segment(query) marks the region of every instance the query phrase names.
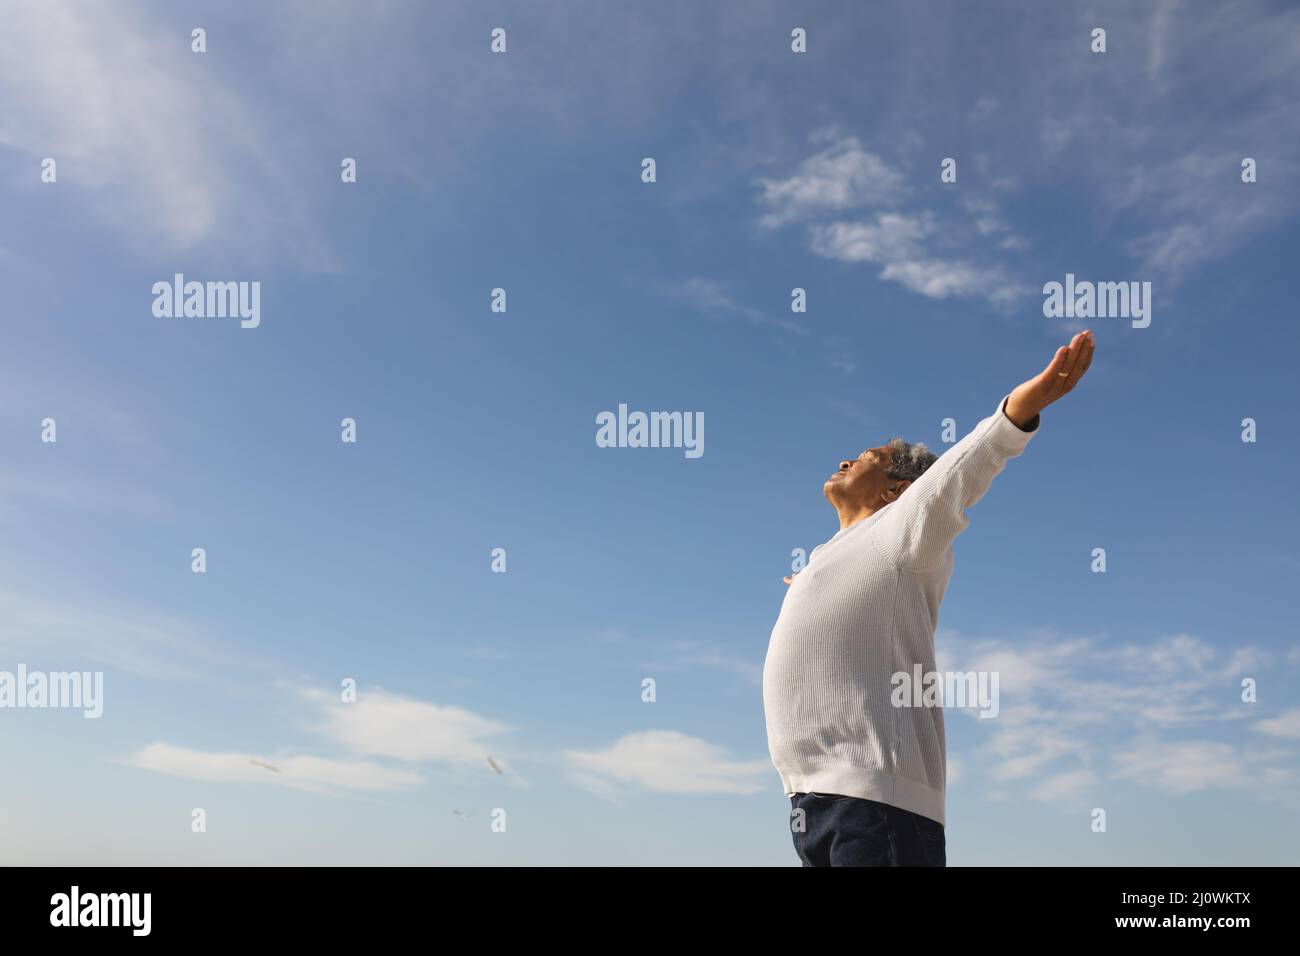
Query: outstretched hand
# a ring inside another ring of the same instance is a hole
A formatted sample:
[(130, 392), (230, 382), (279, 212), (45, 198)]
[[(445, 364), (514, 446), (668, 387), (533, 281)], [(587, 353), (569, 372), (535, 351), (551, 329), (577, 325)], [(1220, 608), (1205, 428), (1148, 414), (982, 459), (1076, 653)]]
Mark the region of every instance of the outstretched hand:
[(1006, 416), (1017, 425), (1023, 427), (1045, 408), (1072, 390), (1084, 374), (1092, 361), (1095, 348), (1095, 339), (1091, 330), (1086, 330), (1074, 336), (1069, 345), (1061, 347), (1043, 372), (1018, 386), (1010, 395), (1006, 404)]

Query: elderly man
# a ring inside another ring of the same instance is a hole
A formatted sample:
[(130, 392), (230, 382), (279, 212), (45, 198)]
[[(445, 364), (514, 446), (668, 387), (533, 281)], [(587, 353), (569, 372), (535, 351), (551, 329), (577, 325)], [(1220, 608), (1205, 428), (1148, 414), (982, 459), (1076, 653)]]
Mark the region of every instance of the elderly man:
[(790, 586), (773, 630), (764, 668), (763, 693), (770, 754), (792, 804), (791, 826), (796, 850), (804, 866), (946, 865), (945, 816), (946, 755), (942, 707), (894, 706), (891, 696), (893, 674), (935, 671), (934, 639), (940, 604), (953, 567), (952, 541), (968, 524), (966, 513), (985, 493), (1008, 460), (1020, 454), (1038, 428), (1041, 410), (1072, 390), (1091, 364), (1096, 343), (1089, 329), (1058, 350), (1047, 368), (1006, 395), (997, 410), (941, 456), (897, 438), (841, 463), (822, 489), (839, 516), (840, 531), (812, 551), (806, 569), (784, 581)]

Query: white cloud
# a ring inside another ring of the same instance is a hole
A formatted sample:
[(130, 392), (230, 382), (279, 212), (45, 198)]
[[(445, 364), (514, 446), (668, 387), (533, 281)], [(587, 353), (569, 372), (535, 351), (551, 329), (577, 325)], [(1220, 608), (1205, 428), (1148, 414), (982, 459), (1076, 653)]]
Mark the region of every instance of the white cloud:
[[(128, 765), (173, 776), (208, 782), (275, 785), (316, 792), (333, 792), (341, 790), (396, 790), (418, 786), (423, 780), (418, 774), (408, 770), (388, 768), (366, 761), (328, 759), (310, 755), (266, 756), (235, 752), (202, 751), (156, 742), (146, 746), (125, 761)], [(273, 770), (252, 761), (273, 765)]]
[(1154, 786), (1174, 794), (1183, 794), (1215, 788), (1239, 789), (1258, 787), (1259, 781), (1250, 770), (1250, 761), (1231, 744), (1208, 741), (1182, 741), (1178, 742), (1144, 742), (1116, 755), (1116, 777), (1129, 779), (1147, 786)]
[[(1010, 233), (991, 200), (967, 200), (962, 204), (972, 221), (968, 224), (941, 219), (931, 210), (910, 211), (895, 209), (874, 212), (861, 219), (812, 222), (807, 227), (810, 248), (816, 255), (845, 262), (880, 265), (880, 279), (899, 283), (907, 289), (930, 298), (980, 297), (997, 306), (1008, 306), (1024, 295), (1027, 287), (1011, 279), (999, 265), (986, 259), (990, 249), (1018, 247), (1024, 242)], [(833, 130), (821, 130), (813, 138), (818, 141), (833, 140), (831, 145), (801, 162), (795, 174), (784, 180), (762, 180), (765, 190), (759, 201), (770, 210), (760, 218), (760, 225), (770, 228), (801, 220), (822, 219), (865, 206), (898, 206), (906, 195), (904, 178), (876, 155), (865, 151), (855, 136), (841, 136)], [(964, 247), (983, 254), (983, 262), (938, 251), (933, 247), (959, 248), (968, 232), (971, 240)]]
[(939, 258), (926, 254), (922, 241), (936, 230), (931, 217), (883, 213), (877, 215), (874, 222), (837, 222), (810, 226), (811, 249), (818, 255), (847, 262), (866, 262), (883, 265), (879, 278), (898, 282), (912, 291), (931, 298), (981, 297), (999, 305), (1012, 303), (1023, 294), (1023, 289), (996, 266), (981, 266), (968, 261)]
[[(816, 215), (895, 201), (905, 185), (904, 178), (876, 154), (866, 151), (856, 137), (845, 135), (823, 150), (803, 160), (794, 174), (782, 180), (759, 179), (763, 191), (758, 201), (770, 209), (759, 221), (763, 226), (771, 228)], [(830, 138), (823, 132), (817, 138)]]
[[(1294, 218), (1300, 208), (1300, 193), (1286, 187), (1300, 175), (1300, 143), (1292, 116), (1300, 88), (1295, 52), (1300, 48), (1300, 10), (1219, 5), (1180, 17), (1169, 0), (1108, 13), (1112, 51), (1102, 56), (1089, 54), (1076, 16), (1047, 16), (1015, 27), (1021, 34), (1020, 55), (999, 61), (993, 70), (981, 56), (953, 54), (941, 34), (911, 33), (906, 46), (872, 64), (878, 79), (871, 87), (891, 89), (887, 110), (848, 89), (840, 112), (826, 111), (832, 122), (864, 116), (862, 138), (889, 145), (897, 156), (919, 135), (931, 145), (918, 178), (905, 168), (913, 202), (933, 179), (942, 144), (955, 138), (980, 145), (978, 152), (961, 155), (961, 194), (974, 187), (1052, 201), (1034, 212), (1048, 246), (1058, 245), (1078, 262), (1073, 271), (1085, 271), (1097, 243), (1127, 253), (1137, 273), (1170, 289), (1204, 263), (1224, 259)], [(837, 197), (849, 192), (821, 146), (819, 175), (797, 171), (777, 200), (804, 195)], [(935, 98), (928, 86), (912, 82), (913, 64), (942, 56), (948, 86), (968, 95)], [(768, 224), (821, 213), (839, 219), (830, 202), (796, 202), (766, 206)], [(864, 11), (841, 40), (848, 49), (887, 24), (888, 13)], [(787, 115), (807, 88), (778, 89), (772, 81), (764, 90), (772, 115)], [(986, 232), (997, 253), (1025, 249), (1040, 239), (1009, 233)], [(1259, 182), (1242, 184), (1240, 162), (1247, 155), (1259, 161)], [(974, 23), (976, 12), (953, 9), (958, 27)]]
[(1002, 728), (988, 748), (990, 753), (1003, 759), (991, 765), (990, 773), (993, 778), (1000, 781), (1032, 778), (1038, 776), (1051, 763), (1077, 753), (1078, 746), (1075, 740), (1025, 721), (1009, 724), (1006, 728)]
[(1020, 296), (1020, 289), (1001, 275), (967, 262), (930, 259), (914, 260), (888, 263), (880, 274), (883, 279), (897, 281), (913, 291), (931, 298), (944, 299), (951, 297), (984, 297), (996, 304), (1010, 303)]
[[(296, 688), (295, 698), (311, 706), (316, 713), (312, 727), (338, 745), (358, 755), (415, 764), (477, 770), (516, 789), (528, 786), (494, 744), (494, 739), (514, 728), (459, 707), (434, 704), (375, 689), (366, 690), (352, 703), (344, 703), (337, 694), (309, 688)], [(250, 782), (282, 785), (325, 792), (344, 789), (389, 790), (418, 786), (424, 779), (417, 771), (368, 760), (310, 755), (269, 756), (233, 751), (201, 751), (156, 741), (127, 760), (130, 765), (183, 777), (224, 782)], [(258, 764), (271, 764), (275, 771)]]
[(622, 798), (623, 792), (612, 781), (598, 775), (570, 769), (565, 776), (568, 782), (579, 789), (589, 792), (616, 805), (623, 806)]
[[(996, 720), (972, 719), (983, 739), (976, 747), (976, 763), (990, 782), (1020, 782), (1028, 795), (1046, 802), (1065, 804), (1103, 777), (1127, 780), (1175, 794), (1213, 787), (1240, 788), (1273, 780), (1279, 800), (1290, 792), (1292, 753), (1286, 750), (1257, 751), (1236, 740), (1186, 742), (1185, 738), (1165, 739), (1164, 735), (1193, 728), (1232, 727), (1249, 714), (1234, 702), (1233, 679), (1241, 663), (1267, 660), (1265, 652), (1250, 646), (1223, 651), (1192, 635), (1179, 634), (1144, 645), (1103, 645), (1093, 639), (1064, 640), (1050, 632), (1030, 641), (964, 640), (946, 631), (940, 636), (939, 668), (950, 671), (996, 671), (999, 675), (1001, 710)], [(1300, 735), (1300, 711), (1288, 711), (1253, 728), (1281, 739)]]
[(876, 216), (875, 222), (838, 222), (813, 226), (810, 231), (812, 249), (819, 255), (844, 261), (880, 262), (913, 257), (918, 254), (919, 243), (934, 227), (923, 218), (893, 213), (883, 213)]
[(1286, 711), (1276, 717), (1261, 720), (1252, 725), (1252, 729), (1268, 735), (1291, 739), (1300, 739), (1300, 707)]
[(625, 735), (604, 749), (591, 751), (567, 750), (562, 754), (569, 766), (569, 779), (576, 785), (609, 799), (619, 795), (629, 788), (658, 793), (683, 794), (730, 794), (747, 795), (761, 792), (770, 785), (773, 770), (768, 760), (737, 761), (722, 746), (674, 731), (650, 730)]
[(1140, 656), (1143, 664), (1165, 675), (1189, 671), (1198, 672), (1204, 670), (1216, 654), (1214, 648), (1204, 641), (1189, 635), (1179, 634), (1163, 640)]
[(185, 251), (210, 240), (223, 241), (228, 248), (256, 248), (283, 242), (317, 266), (329, 265), (323, 246), (300, 217), (299, 184), (264, 145), (274, 140), (285, 146), (284, 132), (268, 129), (256, 105), (239, 95), (227, 79), (219, 53), (192, 54), (188, 24), (153, 20), (137, 6), (92, 1), (45, 0), (7, 5), (0, 37), (0, 95), (6, 106), (0, 125), (0, 145), (26, 156), (31, 165), (25, 182), (40, 189), (38, 162), (47, 155), (58, 162), (58, 187), (80, 197), (104, 227), (143, 252)]
[(303, 697), (319, 705), (321, 720), (316, 729), (352, 752), (374, 756), (388, 757), (412, 763), (435, 763), (470, 766), (486, 766), (486, 758), (497, 749), (494, 739), (515, 729), (510, 725), (489, 719), (461, 707), (435, 704), (375, 689), (359, 693), (355, 703), (343, 703), (338, 695), (316, 690), (303, 691)]
[(1054, 804), (1059, 804), (1077, 801), (1085, 795), (1096, 783), (1096, 775), (1087, 770), (1076, 770), (1053, 775), (1028, 791), (1030, 796), (1041, 801)]

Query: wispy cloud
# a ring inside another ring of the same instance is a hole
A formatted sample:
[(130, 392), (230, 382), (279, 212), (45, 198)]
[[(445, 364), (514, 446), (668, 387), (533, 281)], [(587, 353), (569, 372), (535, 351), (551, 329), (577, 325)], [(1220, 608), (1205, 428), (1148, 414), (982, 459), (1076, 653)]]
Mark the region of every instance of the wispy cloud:
[(563, 754), (569, 769), (568, 777), (571, 783), (605, 798), (614, 800), (633, 791), (673, 794), (724, 794), (747, 795), (760, 792), (771, 784), (772, 768), (768, 759), (744, 761), (733, 758), (724, 747), (676, 731), (648, 730), (625, 735), (607, 747), (596, 750), (566, 750)]
[(106, 603), (87, 604), (88, 599), (66, 594), (52, 600), (30, 594), (0, 590), (0, 655), (16, 660), (41, 655), (64, 663), (60, 665), (78, 669), (119, 669), (138, 676), (169, 679), (199, 676), (215, 662), (229, 661), (189, 623), (151, 610)]
[[(1223, 258), (1297, 214), (1300, 194), (1280, 186), (1300, 175), (1300, 136), (1291, 117), (1300, 86), (1295, 64), (1300, 41), (1300, 9), (1212, 7), (1187, 16), (1176, 16), (1176, 3), (1163, 0), (1152, 9), (1135, 7), (1107, 16), (1109, 36), (1146, 56), (1093, 55), (1054, 57), (1050, 71), (1033, 55), (1007, 63), (997, 82), (1015, 86), (1036, 85), (1036, 123), (1012, 110), (981, 120), (981, 132), (995, 168), (1016, 169), (1039, 190), (1067, 181), (1088, 198), (1088, 230), (1127, 254), (1142, 272), (1175, 285), (1201, 265)], [(1039, 46), (1045, 55), (1073, 43), (1080, 23), (1069, 16), (1058, 22), (1042, 21)], [(1248, 155), (1260, 163), (1258, 183), (1242, 183), (1240, 162)], [(1022, 130), (1035, 128), (1037, 141), (1027, 140)]]
[[(1014, 276), (1021, 273), (996, 257), (1058, 244), (1085, 269), (1097, 242), (1126, 254), (1135, 269), (1172, 286), (1206, 263), (1221, 260), (1294, 217), (1300, 209), (1300, 193), (1285, 187), (1300, 175), (1300, 133), (1291, 117), (1300, 89), (1295, 50), (1300, 49), (1300, 10), (1269, 6), (1209, 8), (1179, 17), (1177, 4), (1165, 0), (1155, 5), (1111, 10), (1105, 17), (1112, 49), (1104, 55), (1087, 53), (1088, 20), (1070, 12), (1016, 26), (1018, 55), (1000, 60), (994, 72), (980, 56), (947, 61), (947, 83), (973, 92), (967, 97), (935, 96), (931, 86), (911, 82), (911, 63), (952, 52), (941, 35), (914, 35), (906, 52), (876, 64), (884, 84), (897, 79), (888, 114), (863, 122), (873, 142), (888, 144), (893, 160), (832, 129), (814, 142), (814, 154), (796, 161), (790, 174), (759, 179), (760, 224), (767, 229), (815, 220), (857, 223), (854, 209), (938, 216), (942, 234), (963, 232), (968, 223), (927, 200), (913, 162), (924, 162), (924, 181), (935, 182), (938, 158), (956, 151), (962, 178), (951, 189), (959, 203), (974, 194), (981, 202), (1016, 192), (1052, 195), (1072, 221), (1067, 235), (1040, 215), (1015, 220), (996, 209), (974, 214), (975, 240), (963, 237), (957, 250), (931, 250), (930, 258), (982, 267), (1001, 264)], [(957, 4), (940, 4), (958, 29), (984, 27)], [(828, 112), (835, 123), (870, 106), (851, 97)], [(1240, 163), (1248, 155), (1259, 162), (1258, 183), (1242, 183)], [(864, 32), (884, 24), (890, 15), (882, 10), (858, 21)], [(939, 273), (939, 269), (899, 268), (894, 280)], [(979, 148), (965, 153), (946, 145), (955, 139)], [(930, 288), (961, 288), (961, 282), (930, 282)], [(928, 148), (916, 152), (905, 144), (924, 142)]]
[(1300, 708), (1289, 710), (1275, 717), (1263, 719), (1252, 725), (1252, 729), (1263, 734), (1290, 739), (1300, 740)]
[(377, 689), (366, 690), (352, 703), (343, 703), (336, 694), (314, 689), (302, 690), (303, 698), (316, 706), (318, 715), (317, 729), (332, 740), (354, 753), (392, 758), (411, 763), (434, 763), (465, 766), (483, 766), (487, 756), (500, 747), (497, 738), (515, 729), (510, 725), (487, 718), (461, 707), (431, 703)]
[[(1240, 789), (1267, 779), (1279, 784), (1278, 799), (1296, 796), (1289, 767), (1296, 755), (1285, 749), (1262, 750), (1236, 732), (1241, 721), (1254, 716), (1253, 704), (1235, 704), (1238, 678), (1252, 668), (1265, 666), (1271, 657), (1263, 649), (1247, 646), (1224, 651), (1192, 635), (1178, 634), (1144, 645), (1107, 643), (1091, 638), (1062, 639), (1058, 634), (1038, 634), (1025, 641), (967, 640), (946, 632), (940, 635), (939, 669), (947, 671), (994, 671), (999, 674), (1001, 709), (997, 719), (973, 721), (986, 736), (971, 760), (1002, 793), (1010, 782), (1020, 784), (1028, 796), (1065, 808), (1104, 794), (1111, 780), (1127, 780), (1176, 795), (1209, 788)], [(1292, 710), (1251, 725), (1260, 734), (1286, 739), (1300, 738), (1300, 711)], [(1206, 734), (1217, 729), (1222, 739), (1207, 739)]]
[(974, 219), (974, 226), (979, 235), (995, 242), (998, 249), (1005, 250), (1024, 250), (1029, 248), (1028, 241), (1013, 233), (1010, 227), (1000, 212), (996, 203), (987, 198), (963, 197), (960, 204)]
[(661, 655), (653, 659), (639, 662), (639, 666), (655, 670), (677, 671), (707, 669), (722, 670), (740, 677), (753, 685), (761, 685), (762, 673), (762, 660), (736, 655), (716, 645), (696, 640), (673, 640), (662, 644)]
[(925, 249), (925, 240), (937, 230), (931, 216), (910, 217), (890, 213), (877, 215), (874, 222), (841, 222), (815, 225), (810, 229), (811, 248), (818, 255), (847, 262), (863, 262), (883, 265), (879, 275), (882, 280), (897, 282), (912, 291), (930, 298), (982, 297), (995, 304), (1010, 304), (1025, 292), (996, 267), (979, 265), (965, 260), (932, 257)]
[(810, 232), (813, 251), (820, 255), (845, 261), (864, 261), (868, 262), (903, 261), (916, 258), (919, 245), (934, 228), (931, 216), (910, 216), (893, 213), (876, 214), (874, 221), (853, 223), (839, 222), (814, 226)]
[[(260, 755), (237, 752), (201, 751), (154, 741), (123, 761), (128, 765), (172, 776), (209, 782), (268, 785), (325, 793), (349, 790), (377, 791), (407, 789), (423, 783), (420, 774), (404, 769), (393, 769), (367, 761), (331, 759), (307, 755)], [(267, 764), (273, 765), (278, 773), (268, 769)]]
[(842, 415), (851, 419), (860, 424), (873, 427), (880, 427), (878, 420), (867, 412), (859, 405), (828, 394), (823, 393), (822, 397), (829, 406)]
[[(819, 219), (806, 225), (810, 250), (822, 257), (850, 263), (865, 263), (880, 266), (879, 277), (930, 298), (982, 298), (1002, 308), (1020, 299), (1028, 290), (985, 254), (977, 261), (968, 253), (986, 249), (992, 236), (1003, 250), (1024, 245), (1003, 222), (991, 200), (982, 200), (975, 206), (967, 205), (968, 223), (926, 208), (908, 210), (900, 207), (906, 197), (905, 178), (878, 155), (865, 150), (857, 138), (822, 129), (813, 138), (814, 142), (832, 141), (824, 149), (803, 161), (791, 176), (782, 180), (761, 180), (764, 190), (758, 201), (769, 209), (758, 222), (769, 229), (792, 222)], [(860, 207), (896, 207), (866, 212), (861, 219), (824, 221), (828, 215)], [(963, 231), (980, 240), (962, 243)]]
[[(308, 727), (341, 748), (366, 759), (305, 754), (256, 754), (239, 751), (202, 751), (159, 741), (142, 748), (127, 761), (130, 765), (178, 776), (221, 782), (274, 784), (324, 792), (348, 789), (377, 790), (404, 789), (422, 784), (425, 778), (409, 766), (474, 770), (517, 788), (529, 786), (499, 751), (499, 737), (515, 728), (456, 706), (436, 704), (376, 689), (363, 690), (352, 703), (344, 703), (338, 694), (282, 682), (278, 684), (309, 710)], [(391, 761), (406, 765), (393, 768)]]
[(738, 302), (727, 292), (724, 283), (707, 278), (695, 277), (676, 284), (667, 286), (665, 290), (669, 296), (707, 315), (739, 318), (756, 325), (771, 327), (803, 336), (809, 335), (808, 330), (794, 321), (773, 316), (762, 310)]
[[(302, 215), (300, 186), (265, 144), (276, 137), (257, 105), (235, 90), (215, 53), (192, 54), (188, 26), (149, 17), (139, 8), (110, 3), (50, 0), (7, 5), (0, 41), (0, 95), (6, 106), (0, 125), (0, 145), (29, 157), (31, 187), (74, 191), (108, 232), (145, 252), (186, 250), (219, 240), (227, 250), (293, 245), (295, 254), (325, 266), (325, 248)], [(55, 158), (59, 171), (57, 187), (39, 186), (39, 160)]]
[(1142, 742), (1115, 755), (1115, 776), (1177, 795), (1216, 789), (1249, 790), (1268, 796), (1264, 783), (1280, 784), (1295, 777), (1293, 771), (1270, 762), (1278, 759), (1276, 754), (1254, 754), (1227, 743), (1204, 740), (1170, 742)]
[(1049, 777), (1029, 790), (1029, 795), (1035, 799), (1049, 803), (1075, 802), (1082, 798), (1097, 782), (1097, 776), (1089, 770), (1077, 770), (1058, 774)]
[(758, 202), (770, 210), (760, 218), (760, 225), (772, 228), (818, 215), (841, 212), (870, 205), (888, 204), (898, 201), (905, 185), (904, 177), (889, 167), (881, 157), (864, 149), (859, 140), (852, 136), (837, 137), (833, 130), (821, 130), (814, 134), (813, 143), (832, 140), (826, 148), (801, 161), (793, 174), (783, 179), (760, 178), (757, 183), (763, 188)]

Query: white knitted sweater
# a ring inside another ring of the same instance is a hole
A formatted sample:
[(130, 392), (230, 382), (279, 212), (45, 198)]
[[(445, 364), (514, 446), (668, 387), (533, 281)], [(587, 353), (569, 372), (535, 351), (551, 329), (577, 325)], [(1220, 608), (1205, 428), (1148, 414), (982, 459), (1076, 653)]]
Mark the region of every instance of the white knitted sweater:
[(946, 768), (944, 723), (941, 707), (893, 707), (891, 676), (920, 664), (926, 674), (935, 670), (934, 639), (941, 601), (952, 570), (952, 541), (969, 524), (965, 511), (981, 498), (1008, 460), (1019, 455), (1039, 426), (1037, 416), (1022, 429), (1005, 416), (1005, 397), (997, 410), (941, 456), (891, 504), (839, 532), (812, 552), (807, 565), (789, 587), (771, 636), (763, 674), (764, 705), (770, 754), (787, 794), (813, 792), (855, 796), (890, 804), (944, 823)]

